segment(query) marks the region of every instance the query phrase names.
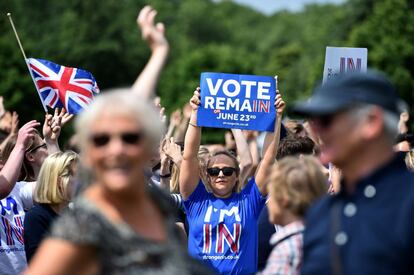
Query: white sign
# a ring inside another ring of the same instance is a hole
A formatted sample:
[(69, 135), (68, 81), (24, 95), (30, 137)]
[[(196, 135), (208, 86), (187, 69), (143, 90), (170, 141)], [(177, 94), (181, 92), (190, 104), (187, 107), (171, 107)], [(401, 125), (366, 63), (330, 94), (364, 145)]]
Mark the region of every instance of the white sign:
[(368, 52), (367, 48), (357, 48), (335, 47), (327, 47), (326, 52), (324, 70), (323, 79), (323, 83), (339, 74), (354, 71), (367, 72), (367, 58)]

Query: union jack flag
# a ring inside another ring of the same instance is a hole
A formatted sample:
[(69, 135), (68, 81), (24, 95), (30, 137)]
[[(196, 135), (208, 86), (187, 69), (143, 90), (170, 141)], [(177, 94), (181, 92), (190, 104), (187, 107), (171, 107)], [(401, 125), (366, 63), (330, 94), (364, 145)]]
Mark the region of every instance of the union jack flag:
[(48, 106), (52, 108), (64, 108), (71, 114), (76, 114), (86, 108), (92, 102), (94, 94), (99, 93), (99, 89), (93, 75), (89, 72), (81, 69), (62, 66), (46, 60), (33, 58), (28, 58), (27, 61), (32, 75), (44, 106)]

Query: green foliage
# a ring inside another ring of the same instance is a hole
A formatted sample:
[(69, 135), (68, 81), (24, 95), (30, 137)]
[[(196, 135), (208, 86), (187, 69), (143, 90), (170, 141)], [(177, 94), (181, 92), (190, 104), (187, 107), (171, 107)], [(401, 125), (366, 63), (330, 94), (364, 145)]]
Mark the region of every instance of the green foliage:
[[(94, 74), (101, 89), (131, 85), (144, 66), (150, 54), (146, 44), (141, 41), (136, 19), (139, 9), (146, 4), (152, 4), (158, 11), (157, 20), (165, 23), (171, 47), (170, 59), (160, 80), (158, 93), (162, 98), (162, 102), (169, 112), (187, 102), (198, 82), (200, 73), (206, 71), (279, 76), (279, 88), (288, 104), (309, 96), (313, 88), (321, 79), (326, 46), (360, 46), (369, 48), (369, 66), (387, 72), (398, 87), (401, 94), (410, 105), (414, 102), (414, 69), (412, 63), (414, 59), (414, 6), (411, 0), (351, 0), (341, 5), (309, 5), (300, 13), (279, 12), (269, 17), (229, 1), (214, 2), (207, 0), (79, 0), (63, 1), (41, 0), (0, 1), (0, 3), (0, 94), (4, 96), (7, 108), (18, 111), (23, 122), (33, 118), (42, 119), (42, 108), (8, 22), (6, 12), (12, 12), (15, 23), (28, 56), (48, 59), (60, 64), (87, 69)], [(214, 130), (206, 135), (208, 142), (215, 142), (222, 137)]]
[(414, 6), (409, 4), (409, 0), (389, 0), (387, 1), (378, 1), (372, 8), (371, 14), (365, 21), (354, 28), (350, 35), (350, 41), (352, 45), (367, 47), (369, 50), (369, 63), (370, 67), (376, 68), (385, 72), (390, 76), (397, 87), (401, 96), (411, 105), (414, 103), (414, 67), (413, 63), (414, 57), (414, 46), (413, 42), (414, 36)]

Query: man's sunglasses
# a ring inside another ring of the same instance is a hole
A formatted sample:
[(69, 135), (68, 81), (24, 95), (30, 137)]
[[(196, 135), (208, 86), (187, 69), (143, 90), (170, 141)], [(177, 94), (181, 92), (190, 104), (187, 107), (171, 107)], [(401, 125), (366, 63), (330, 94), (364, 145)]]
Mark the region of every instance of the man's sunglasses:
[(326, 129), (330, 128), (334, 121), (340, 113), (341, 114), (352, 112), (353, 108), (353, 106), (349, 106), (337, 112), (332, 114), (315, 117), (313, 120), (314, 124), (316, 122), (319, 126), (325, 129)]
[(316, 119), (320, 126), (326, 129), (330, 127), (331, 126), (333, 121), (335, 117), (335, 115), (324, 115), (326, 116), (321, 116)]
[[(118, 135), (120, 139), (124, 144), (131, 145), (137, 145), (142, 141), (143, 135), (142, 133), (138, 132), (125, 132), (127, 133), (122, 133)], [(95, 147), (102, 147), (107, 145), (114, 137), (114, 135), (110, 135), (105, 133), (99, 133), (101, 134), (96, 134), (92, 135), (90, 139)]]
[(232, 175), (233, 175), (234, 172), (236, 172), (236, 169), (232, 167), (226, 167), (220, 168), (214, 167), (212, 168), (208, 168), (207, 171), (208, 175), (216, 177), (217, 176), (220, 174), (220, 170), (222, 172), (224, 176), (228, 177)]
[(33, 149), (29, 149), (25, 152), (29, 153), (32, 153), (41, 148), (47, 148), (47, 144), (45, 143), (43, 143), (39, 145), (32, 148)]

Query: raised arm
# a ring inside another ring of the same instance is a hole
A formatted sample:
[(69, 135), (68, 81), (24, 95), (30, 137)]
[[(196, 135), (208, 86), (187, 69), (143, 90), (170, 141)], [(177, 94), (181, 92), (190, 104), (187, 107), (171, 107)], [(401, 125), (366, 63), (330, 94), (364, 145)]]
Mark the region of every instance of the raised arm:
[(258, 132), (254, 131), (244, 131), (247, 142), (248, 142), (250, 153), (252, 157), (252, 168), (250, 169), (250, 173), (248, 177), (254, 176), (255, 172), (256, 171), (260, 161), (260, 153), (259, 151), (257, 142)]
[(170, 191), (171, 169), (170, 171), (170, 161), (164, 150), (165, 144), (168, 140), (169, 139), (165, 138), (164, 139), (161, 144), (160, 157), (160, 165), (161, 163), (160, 170), (160, 186), (165, 190)]
[(10, 130), (11, 128), (9, 135), (3, 141), (0, 145), (0, 152), (2, 152), (9, 141), (16, 136), (19, 130), (18, 126), (19, 122), (19, 120), (17, 112), (13, 112), (12, 116)]
[(60, 151), (58, 141), (63, 125), (70, 121), (74, 116), (69, 114), (62, 108), (59, 112), (59, 108), (56, 108), (53, 115), (46, 113), (45, 120), (43, 127), (43, 136), (48, 150), (48, 154), (52, 154)]
[(267, 195), (266, 180), (270, 170), (271, 166), (274, 164), (276, 156), (279, 143), (282, 117), (285, 106), (285, 102), (282, 99), (279, 93), (276, 96), (276, 100), (275, 105), (277, 109), (277, 115), (275, 124), (275, 128), (274, 132), (268, 132), (266, 135), (265, 140), (267, 139), (269, 141), (268, 146), (263, 148), (263, 157), (261, 162), (256, 173), (255, 180), (261, 194), (263, 195)]
[(188, 102), (183, 108), (183, 116), (181, 120), (180, 124), (174, 134), (174, 139), (177, 141), (182, 142), (184, 139), (187, 128), (189, 124), (188, 124), (191, 117), (192, 111), (191, 105)]
[(180, 124), (182, 119), (181, 115), (181, 111), (179, 108), (172, 113), (170, 117), (170, 121), (167, 132), (166, 137), (169, 138), (174, 136), (174, 133), (177, 128)]
[(240, 175), (242, 182), (243, 187), (246, 183), (251, 173), (251, 172), (253, 161), (249, 146), (246, 139), (241, 129), (231, 129), (236, 145), (237, 153), (239, 158), (240, 166)]
[(197, 114), (200, 103), (200, 88), (197, 88), (194, 92), (194, 94), (190, 101), (192, 109), (191, 115), (184, 142), (184, 149), (180, 172), (179, 182), (180, 186), (180, 192), (183, 198), (183, 199), (187, 199), (193, 192), (197, 186), (200, 176), (199, 169), (198, 151), (200, 146), (201, 136), (201, 128), (197, 126)]
[(20, 174), (21, 168), (25, 153), (30, 141), (34, 136), (36, 129), (34, 128), (41, 124), (34, 120), (25, 124), (19, 131), (17, 137), (16, 144), (13, 149), (3, 168), (0, 173), (0, 199), (3, 199), (7, 197), (13, 189), (17, 181)]
[(151, 6), (145, 6), (140, 12), (137, 19), (137, 22), (141, 30), (142, 36), (149, 46), (151, 50), (151, 56), (147, 64), (134, 83), (132, 87), (132, 91), (147, 99), (148, 99), (154, 96), (158, 80), (161, 72), (167, 59), (169, 50), (169, 44), (165, 37), (165, 26), (161, 23), (154, 24), (154, 19), (157, 13)]

